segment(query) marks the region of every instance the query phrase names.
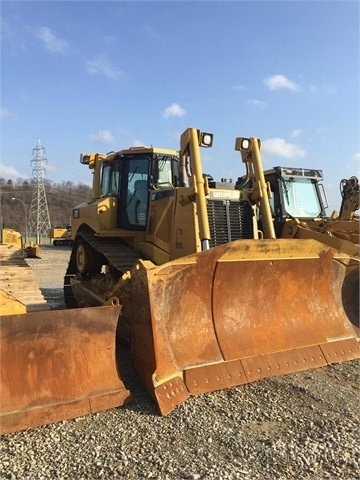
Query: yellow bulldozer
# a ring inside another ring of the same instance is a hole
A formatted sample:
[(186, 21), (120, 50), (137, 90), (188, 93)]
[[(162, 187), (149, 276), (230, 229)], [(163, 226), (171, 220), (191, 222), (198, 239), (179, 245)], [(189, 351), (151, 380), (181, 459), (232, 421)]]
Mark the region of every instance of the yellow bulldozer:
[(23, 248), (23, 242), (21, 233), (11, 228), (3, 227), (1, 224), (0, 229), (0, 236), (1, 234), (0, 243), (2, 245), (13, 245), (21, 249)]
[(56, 226), (50, 229), (49, 236), (50, 240), (54, 246), (71, 246), (72, 244), (71, 233), (71, 226), (67, 225), (68, 226)]
[(39, 245), (32, 242), (27, 242), (23, 240), (21, 233), (11, 228), (5, 227), (2, 225), (2, 221), (1, 219), (0, 232), (0, 245), (8, 245), (9, 247), (14, 246), (21, 250), (23, 257), (28, 258), (41, 258), (40, 253), (40, 249)]
[[(339, 214), (335, 210), (330, 217), (326, 215), (327, 200), (323, 184), (323, 170), (277, 166), (264, 172), (264, 176), (269, 188), (269, 197), (275, 231), (277, 238), (295, 238), (302, 239), (309, 238), (316, 239), (336, 249), (355, 257), (359, 257), (360, 252), (359, 245), (359, 216), (355, 213), (359, 208), (359, 184), (356, 176), (341, 180), (340, 189), (342, 200)], [(252, 188), (255, 176), (245, 175), (238, 178), (236, 185), (237, 189)], [(262, 228), (262, 212), (259, 212), (259, 228)]]
[[(311, 228), (309, 238), (277, 238), (277, 227), (271, 202), (271, 184), (266, 181), (260, 155), (261, 141), (256, 138), (236, 138), (235, 145), (247, 170), (247, 183), (236, 188), (233, 182), (216, 182), (202, 171), (201, 148), (212, 147), (213, 135), (190, 127), (181, 135), (179, 151), (152, 147), (136, 147), (107, 154), (82, 154), (79, 160), (93, 172), (92, 198), (72, 209), (71, 231), (73, 244), (68, 267), (64, 279), (64, 296), (68, 310), (39, 315), (25, 321), (29, 314), (6, 317), (7, 336), (1, 338), (1, 348), (7, 352), (1, 366), (5, 408), (1, 408), (2, 433), (9, 432), (122, 405), (131, 400), (116, 363), (116, 349), (128, 344), (134, 367), (164, 416), (191, 395), (239, 385), (261, 379), (359, 358), (359, 258), (344, 250), (342, 241), (334, 245), (327, 243), (327, 234), (315, 235)], [(15, 334), (24, 339), (23, 345), (13, 341)], [(6, 371), (12, 360), (16, 367)]]

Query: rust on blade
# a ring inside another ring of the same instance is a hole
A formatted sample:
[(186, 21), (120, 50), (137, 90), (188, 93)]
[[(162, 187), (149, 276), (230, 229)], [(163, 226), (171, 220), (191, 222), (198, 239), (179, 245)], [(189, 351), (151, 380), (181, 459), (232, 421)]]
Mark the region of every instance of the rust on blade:
[(340, 341), (319, 345), (325, 357), (328, 364), (342, 362), (360, 358), (360, 346), (358, 341), (354, 338), (352, 339), (340, 340)]
[(116, 328), (121, 307), (117, 306), (81, 309), (37, 312), (2, 317), (0, 334), (1, 358), (1, 380), (0, 421), (2, 434), (88, 414), (122, 405), (130, 400), (130, 394), (118, 375), (115, 351)]
[(154, 388), (155, 399), (156, 399), (161, 415), (165, 415), (172, 411), (176, 406), (184, 401), (189, 397), (189, 393), (183, 381), (180, 377), (176, 377), (164, 382), (159, 386)]
[(236, 360), (217, 364), (205, 365), (200, 367), (187, 369), (184, 373), (185, 382), (188, 389), (191, 394), (195, 394), (204, 393), (210, 391), (217, 390), (247, 383), (248, 381), (241, 361)]
[[(163, 414), (176, 406), (188, 395), (210, 391), (250, 382), (262, 378), (319, 367), (333, 361), (344, 361), (349, 358), (359, 358), (359, 352), (351, 342), (346, 354), (340, 342), (354, 340), (359, 336), (358, 319), (359, 289), (359, 261), (313, 240), (282, 239), (278, 240), (241, 240), (217, 247), (159, 267), (141, 262), (132, 274), (134, 298), (139, 299), (132, 329), (131, 349), (135, 367)], [(159, 394), (162, 385), (175, 376), (182, 377), (187, 392), (168, 398)]]
[(214, 322), (218, 341), (225, 360), (242, 357), (250, 357), (325, 343), (342, 338), (355, 337), (355, 328), (345, 313), (341, 294), (348, 270), (352, 268), (333, 259), (330, 250), (316, 257), (288, 258), (279, 256), (271, 259), (265, 258), (257, 261), (245, 260), (233, 262), (235, 252), (230, 252), (218, 262), (214, 282), (213, 300)]
[(242, 362), (244, 370), (249, 382), (250, 382), (269, 377), (287, 374), (319, 367), (325, 366), (327, 363), (319, 346), (312, 346), (281, 352), (273, 353), (266, 355), (260, 355), (255, 357), (243, 359)]

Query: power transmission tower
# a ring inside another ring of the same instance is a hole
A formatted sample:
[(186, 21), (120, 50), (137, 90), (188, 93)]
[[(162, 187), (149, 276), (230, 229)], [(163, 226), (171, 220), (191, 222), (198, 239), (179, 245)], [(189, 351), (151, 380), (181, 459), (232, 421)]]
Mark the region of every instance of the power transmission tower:
[(41, 144), (40, 139), (38, 139), (36, 146), (32, 149), (33, 157), (30, 164), (33, 164), (32, 175), (34, 179), (33, 186), (33, 191), (30, 214), (29, 221), (29, 228), (30, 232), (36, 232), (36, 242), (40, 245), (40, 235), (47, 234), (51, 226), (46, 196), (44, 177), (46, 171), (44, 166), (48, 160), (44, 157), (45, 149)]

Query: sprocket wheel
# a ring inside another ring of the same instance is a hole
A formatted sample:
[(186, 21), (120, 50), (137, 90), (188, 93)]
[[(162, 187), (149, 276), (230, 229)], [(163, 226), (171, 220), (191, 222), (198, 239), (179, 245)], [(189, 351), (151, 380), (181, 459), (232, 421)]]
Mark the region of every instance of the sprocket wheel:
[(99, 261), (99, 256), (95, 250), (94, 252), (91, 247), (86, 244), (81, 242), (77, 245), (76, 250), (76, 263), (77, 271), (81, 274), (89, 274), (100, 273), (102, 265)]

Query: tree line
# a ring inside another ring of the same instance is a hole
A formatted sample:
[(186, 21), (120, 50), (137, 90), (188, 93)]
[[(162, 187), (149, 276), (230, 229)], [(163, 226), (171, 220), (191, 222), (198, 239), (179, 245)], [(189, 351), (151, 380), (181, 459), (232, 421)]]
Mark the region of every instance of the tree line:
[[(3, 226), (14, 229), (24, 235), (26, 230), (26, 224), (28, 225), (33, 195), (38, 190), (34, 180), (29, 180), (19, 179), (15, 181), (0, 178), (0, 214)], [(65, 226), (70, 224), (71, 216), (73, 207), (81, 202), (89, 200), (91, 195), (91, 187), (82, 183), (76, 184), (70, 181), (58, 183), (46, 180), (44, 180), (46, 196), (51, 226)], [(25, 212), (28, 216), (25, 222)]]

